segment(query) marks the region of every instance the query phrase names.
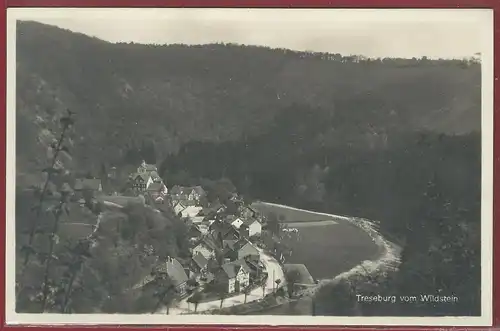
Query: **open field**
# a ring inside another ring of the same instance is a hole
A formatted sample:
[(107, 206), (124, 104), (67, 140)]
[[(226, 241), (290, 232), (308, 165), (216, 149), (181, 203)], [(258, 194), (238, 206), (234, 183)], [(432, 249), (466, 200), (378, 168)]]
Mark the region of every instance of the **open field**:
[[(350, 222), (349, 218), (340, 216), (317, 213), (279, 205), (257, 202), (251, 206), (266, 215), (271, 212), (285, 216), (283, 222), (289, 223), (295, 227), (299, 228), (300, 240), (292, 243), (292, 254), (285, 263), (296, 264), (305, 264), (311, 275), (316, 279), (330, 279), (353, 268), (366, 260), (376, 259), (381, 253), (379, 248), (366, 232)], [(306, 226), (310, 222), (312, 226)], [(300, 222), (300, 227), (296, 226)]]

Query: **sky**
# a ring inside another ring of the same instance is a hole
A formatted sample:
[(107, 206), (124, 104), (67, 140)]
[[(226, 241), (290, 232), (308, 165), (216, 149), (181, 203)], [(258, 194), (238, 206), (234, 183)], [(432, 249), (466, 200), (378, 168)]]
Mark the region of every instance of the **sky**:
[(301, 51), (310, 51), (362, 55), (370, 57), (402, 57), (457, 58), (473, 56), (481, 51), (489, 40), (484, 31), (492, 26), (492, 15), (490, 10), (433, 10), (397, 9), (393, 10), (357, 9), (187, 9), (183, 8), (141, 9), (124, 8), (118, 9), (100, 8), (88, 9), (78, 8), (34, 9), (22, 8), (14, 9), (8, 8), (8, 15), (13, 18), (37, 21), (93, 36), (111, 42), (126, 42), (166, 44), (178, 43), (187, 44), (203, 44), (221, 42), (284, 48)]

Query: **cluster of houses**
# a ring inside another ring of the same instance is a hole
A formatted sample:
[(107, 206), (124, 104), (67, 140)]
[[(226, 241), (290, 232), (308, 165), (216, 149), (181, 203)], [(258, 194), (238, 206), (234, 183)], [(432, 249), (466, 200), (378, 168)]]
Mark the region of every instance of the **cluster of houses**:
[[(262, 232), (263, 217), (257, 212), (245, 204), (235, 195), (230, 201), (231, 207), (219, 201), (209, 203), (204, 189), (200, 186), (189, 187), (175, 186), (168, 190), (163, 180), (158, 174), (157, 167), (143, 161), (141, 165), (128, 178), (130, 186), (136, 195), (141, 195), (157, 203), (169, 203), (176, 214), (182, 218), (187, 226), (189, 239), (192, 245), (191, 252), (191, 258), (186, 261), (169, 257), (162, 267), (172, 281), (181, 297), (186, 295), (193, 287), (205, 289), (214, 288), (208, 285), (215, 285), (218, 290), (222, 289), (229, 294), (240, 292), (251, 286), (260, 284), (266, 276), (266, 270), (260, 259), (260, 251), (253, 242), (258, 242)], [(75, 193), (87, 191), (102, 192), (101, 180), (93, 178), (78, 179), (74, 186)], [(140, 287), (146, 284), (153, 279), (146, 278)]]
[[(192, 245), (190, 261), (184, 265), (185, 274), (176, 282), (183, 284), (182, 279), (187, 283), (189, 279), (198, 286), (208, 289), (213, 288), (222, 289), (228, 294), (240, 292), (250, 286), (260, 284), (266, 275), (266, 270), (260, 259), (260, 251), (252, 241), (257, 241), (262, 232), (262, 217), (254, 210), (235, 198), (237, 207), (235, 212), (229, 212), (227, 206), (217, 201), (203, 205), (201, 201), (206, 197), (205, 191), (200, 187), (184, 187), (174, 186), (169, 193), (175, 212), (183, 219), (188, 227), (188, 234)], [(180, 293), (189, 287), (179, 285)]]

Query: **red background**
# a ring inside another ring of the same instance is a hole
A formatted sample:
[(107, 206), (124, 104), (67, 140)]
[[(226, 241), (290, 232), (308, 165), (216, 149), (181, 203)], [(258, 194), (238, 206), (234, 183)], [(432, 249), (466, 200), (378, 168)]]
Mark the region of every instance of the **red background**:
[[(327, 8), (448, 8), (490, 8), (494, 10), (494, 77), (494, 111), (497, 112), (497, 100), (500, 100), (500, 92), (498, 84), (500, 73), (500, 37), (500, 0), (361, 0), (241, 0), (237, 1), (221, 0), (172, 0), (168, 1), (154, 0), (5, 0), (0, 13), (0, 45), (6, 45), (6, 12), (8, 7), (255, 7), (298, 8), (316, 7)], [(500, 169), (500, 134), (498, 130), (500, 123), (500, 117), (495, 116), (494, 135), (494, 215), (493, 290), (493, 325), (489, 327), (482, 327), (476, 329), (500, 329), (500, 263), (498, 257), (500, 253), (500, 243), (494, 239), (500, 238), (500, 227), (495, 220), (500, 211), (500, 202), (498, 198), (500, 191), (500, 177), (496, 175)], [(363, 329), (370, 330), (382, 328), (386, 329), (409, 330), (465, 330), (477, 328), (431, 327), (373, 327), (343, 327), (339, 326), (329, 327), (288, 327), (254, 326), (250, 327), (240, 326), (182, 326), (164, 327), (156, 326), (147, 329), (152, 331), (167, 330), (178, 330), (215, 331), (237, 329), (244, 331), (257, 329), (261, 331), (273, 330), (288, 331), (295, 331), (312, 329), (321, 330), (336, 330)], [(5, 134), (6, 122), (6, 51), (1, 51), (0, 55), (2, 79), (0, 83), (0, 102), (4, 111), (0, 119), (0, 126), (4, 132), (0, 155), (3, 159), (1, 163), (2, 174), (0, 178), (1, 194), (0, 205), (5, 216), (5, 178), (6, 138)], [(130, 330), (141, 330), (147, 328), (138, 326), (132, 327), (110, 326), (82, 326), (60, 327), (43, 326), (35, 329), (49, 329), (54, 330), (71, 328), (78, 329), (100, 328)], [(1, 261), (0, 266), (0, 296), (5, 299), (5, 251), (0, 256)], [(5, 300), (3, 300), (0, 316), (0, 328), (15, 331), (29, 328), (5, 326)], [(5, 222), (0, 228), (0, 240), (5, 243)]]

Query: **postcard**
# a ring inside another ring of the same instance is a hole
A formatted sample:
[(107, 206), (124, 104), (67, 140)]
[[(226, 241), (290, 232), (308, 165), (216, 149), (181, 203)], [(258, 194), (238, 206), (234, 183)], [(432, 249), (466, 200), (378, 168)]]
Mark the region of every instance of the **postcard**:
[(6, 319), (8, 324), (318, 325), (388, 325), (484, 326), (492, 324), (493, 128), (493, 12), (486, 9), (334, 9), (156, 8), (9, 8), (8, 12), (7, 215)]

